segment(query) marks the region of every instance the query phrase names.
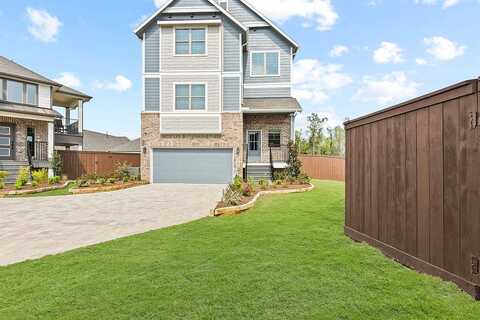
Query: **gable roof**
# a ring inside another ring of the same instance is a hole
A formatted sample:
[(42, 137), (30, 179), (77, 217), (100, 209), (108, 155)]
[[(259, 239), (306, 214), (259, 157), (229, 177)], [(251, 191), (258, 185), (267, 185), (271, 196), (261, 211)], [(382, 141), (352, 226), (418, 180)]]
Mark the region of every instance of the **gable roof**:
[(298, 43), (275, 24), (260, 11), (257, 9), (247, 1), (243, 0), (238, 0), (242, 3), (255, 13), (266, 22), (281, 35), (287, 40), (295, 47), (295, 51), (297, 51), (300, 47)]
[(112, 149), (130, 142), (130, 139), (126, 137), (115, 136), (105, 133), (97, 132), (89, 130), (83, 130), (83, 150), (88, 151), (107, 152), (112, 151)]
[[(139, 26), (134, 30), (134, 32), (141, 40), (143, 37), (143, 32), (142, 32), (148, 24), (172, 4), (175, 0), (168, 0), (152, 15), (148, 18)], [(249, 29), (246, 27), (232, 15), (213, 0), (206, 0), (216, 8), (223, 14), (238, 26), (245, 32)]]
[(5, 57), (0, 56), (0, 74), (14, 77), (32, 81), (51, 85), (61, 87), (62, 85), (55, 82), (27, 68)]

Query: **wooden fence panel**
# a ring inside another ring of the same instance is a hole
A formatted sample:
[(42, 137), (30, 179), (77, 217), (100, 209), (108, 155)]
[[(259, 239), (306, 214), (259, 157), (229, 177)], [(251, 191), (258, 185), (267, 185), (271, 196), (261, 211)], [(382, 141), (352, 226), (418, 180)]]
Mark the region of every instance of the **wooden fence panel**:
[(312, 178), (317, 179), (324, 180), (345, 181), (345, 159), (336, 157), (316, 156), (302, 155), (298, 157), (302, 163), (302, 170)]
[(67, 175), (69, 179), (76, 179), (82, 176), (90, 175), (105, 176), (109, 175), (114, 172), (117, 163), (127, 162), (131, 167), (140, 167), (140, 154), (97, 152), (75, 151), (59, 151), (63, 164), (63, 174)]

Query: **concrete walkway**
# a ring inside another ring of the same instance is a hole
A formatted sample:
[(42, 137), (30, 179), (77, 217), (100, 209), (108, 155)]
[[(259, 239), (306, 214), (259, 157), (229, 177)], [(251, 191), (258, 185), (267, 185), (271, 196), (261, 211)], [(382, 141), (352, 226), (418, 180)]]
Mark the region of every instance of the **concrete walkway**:
[(57, 197), (0, 199), (0, 265), (5, 265), (67, 251), (73, 249), (103, 242), (118, 238), (187, 222), (207, 216), (221, 198), (223, 185), (148, 185), (116, 192)]

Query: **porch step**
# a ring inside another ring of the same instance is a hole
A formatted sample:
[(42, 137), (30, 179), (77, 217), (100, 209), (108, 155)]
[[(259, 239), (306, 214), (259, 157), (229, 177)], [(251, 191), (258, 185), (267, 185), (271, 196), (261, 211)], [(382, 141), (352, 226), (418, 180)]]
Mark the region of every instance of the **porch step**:
[(270, 181), (272, 180), (272, 175), (271, 166), (269, 165), (248, 165), (247, 168), (247, 178), (250, 178), (256, 181), (259, 181), (263, 179)]
[(5, 183), (9, 184), (13, 184), (16, 180), (18, 175), (19, 170), (23, 167), (28, 167), (28, 162), (26, 161), (11, 161), (7, 160), (7, 161), (0, 160), (0, 171), (5, 171), (9, 173), (5, 180)]

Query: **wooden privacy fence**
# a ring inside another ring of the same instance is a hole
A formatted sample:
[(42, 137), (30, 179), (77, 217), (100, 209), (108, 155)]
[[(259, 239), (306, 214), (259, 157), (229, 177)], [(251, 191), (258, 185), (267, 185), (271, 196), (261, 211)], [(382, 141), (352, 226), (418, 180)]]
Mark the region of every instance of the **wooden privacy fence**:
[(356, 240), (364, 241), (379, 248), (389, 256), (420, 271), (429, 273), (454, 282), (476, 298), (480, 299), (480, 131), (479, 103), (480, 99), (477, 80), (470, 80), (353, 121), (346, 123), (347, 136), (346, 222), (345, 233)]
[(345, 159), (337, 157), (317, 156), (302, 155), (298, 157), (302, 163), (302, 171), (309, 175), (311, 178), (323, 180), (345, 181)]
[(75, 179), (82, 176), (91, 175), (105, 176), (113, 173), (117, 164), (120, 163), (126, 162), (133, 167), (140, 167), (140, 154), (117, 153), (101, 152), (73, 151), (58, 151), (62, 159), (63, 167), (63, 174), (67, 175), (69, 179)]

